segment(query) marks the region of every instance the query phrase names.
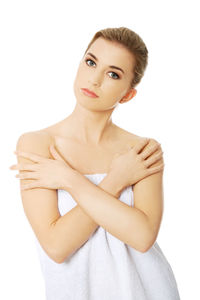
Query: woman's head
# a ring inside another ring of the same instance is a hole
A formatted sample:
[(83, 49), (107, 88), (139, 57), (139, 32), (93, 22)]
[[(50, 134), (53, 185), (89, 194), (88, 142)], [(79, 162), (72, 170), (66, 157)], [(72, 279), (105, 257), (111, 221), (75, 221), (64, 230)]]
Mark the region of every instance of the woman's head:
[[(148, 53), (147, 49), (143, 41), (136, 33), (125, 27), (121, 27), (119, 28), (108, 28), (97, 32), (92, 39), (88, 46), (80, 63), (74, 84), (74, 91), (79, 103), (93, 110), (107, 110), (116, 106), (119, 102), (122, 103), (128, 101), (135, 96), (136, 92), (135, 87), (140, 81), (147, 65)], [(96, 98), (91, 98), (87, 96), (82, 92), (81, 88), (86, 88), (96, 93), (100, 97)]]
[(135, 63), (132, 67), (133, 75), (132, 79), (130, 83), (130, 87), (133, 88), (140, 82), (143, 76), (148, 63), (148, 52), (147, 48), (145, 44), (139, 35), (133, 31), (125, 27), (121, 27), (117, 28), (107, 28), (96, 32), (89, 44), (85, 52), (86, 53), (91, 46), (94, 42), (94, 41), (100, 37), (101, 37), (109, 41), (112, 41), (125, 47), (133, 55), (135, 59)]

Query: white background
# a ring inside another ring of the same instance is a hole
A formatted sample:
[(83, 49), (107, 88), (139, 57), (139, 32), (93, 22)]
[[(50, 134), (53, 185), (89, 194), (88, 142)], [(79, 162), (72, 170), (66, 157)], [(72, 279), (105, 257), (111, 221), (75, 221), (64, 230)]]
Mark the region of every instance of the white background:
[(200, 101), (199, 84), (200, 58), (198, 1), (85, 1), (81, 2), (75, 1), (14, 1), (0, 1), (0, 47), (1, 149), (1, 189), (0, 214), (1, 244), (0, 251), (1, 269), (1, 280), (0, 299), (12, 299), (45, 300), (43, 279), (34, 242), (33, 232), (25, 216), (20, 198), (19, 179), (15, 178), (16, 172), (9, 170), (9, 166), (16, 163), (15, 150), (17, 140), (22, 133), (38, 130), (51, 125), (67, 117), (72, 111), (76, 101), (72, 87), (78, 65), (86, 48), (96, 31), (104, 28), (126, 26), (141, 36), (149, 51), (149, 64), (143, 79), (137, 88), (137, 96), (127, 103), (119, 106), (113, 114), (113, 122), (135, 134), (154, 138), (161, 143), (164, 154), (165, 167), (164, 176), (164, 215), (157, 241), (169, 262), (175, 275), (182, 300), (200, 299), (199, 282), (200, 254), (199, 237), (200, 220), (199, 201), (199, 112), (198, 105)]

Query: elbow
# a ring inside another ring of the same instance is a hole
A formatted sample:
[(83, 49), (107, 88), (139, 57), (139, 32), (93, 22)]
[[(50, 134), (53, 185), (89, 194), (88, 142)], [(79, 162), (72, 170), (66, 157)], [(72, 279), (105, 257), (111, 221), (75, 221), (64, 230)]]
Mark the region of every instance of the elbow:
[(58, 264), (60, 264), (64, 262), (64, 261), (59, 255), (55, 255), (55, 254), (51, 256), (53, 261)]
[(67, 260), (71, 255), (71, 254), (64, 252), (66, 253), (61, 252), (60, 250), (55, 247), (51, 247), (50, 251), (49, 251), (48, 255), (55, 263), (60, 264), (61, 264)]
[(50, 259), (54, 261), (54, 262), (58, 264), (62, 264), (65, 261), (66, 257), (67, 256), (63, 257), (63, 253), (61, 253), (61, 250), (59, 246), (58, 239), (57, 241), (56, 236), (57, 236), (54, 230), (54, 229), (55, 221), (53, 225), (51, 225), (51, 227), (50, 234), (48, 242), (48, 246), (46, 250), (47, 250), (46, 252)]
[(64, 261), (64, 260), (59, 258), (55, 258), (54, 261), (55, 262), (58, 264), (62, 264)]
[(56, 263), (60, 264), (64, 261), (63, 260), (60, 256), (60, 254), (59, 256), (56, 250), (55, 252), (55, 248), (51, 247), (50, 248), (49, 247), (47, 251), (46, 249), (46, 253), (50, 259), (54, 261)]
[(153, 244), (148, 245), (150, 244), (146, 245), (148, 246), (142, 248), (140, 252), (145, 253), (149, 251), (153, 245)]
[(152, 244), (147, 243), (149, 244), (145, 243), (147, 244), (143, 245), (143, 247), (140, 247), (139, 252), (144, 253), (148, 252), (152, 246), (154, 244), (150, 243)]
[(152, 247), (156, 241), (158, 235), (159, 229), (158, 225), (156, 228), (155, 226), (150, 228), (149, 229), (148, 234), (147, 234), (144, 245), (143, 244), (143, 248), (141, 252), (144, 253), (148, 252)]
[(141, 250), (142, 253), (148, 252), (152, 247), (154, 244), (156, 240), (157, 236), (158, 235), (153, 235), (153, 236), (149, 242), (149, 238), (148, 240), (145, 244)]
[(145, 235), (146, 237), (142, 239), (142, 242), (140, 239), (140, 245), (139, 250), (141, 253), (145, 253), (149, 251), (151, 249), (155, 242), (157, 237), (157, 233), (156, 233), (152, 231), (148, 231), (148, 234), (147, 231)]
[(50, 249), (52, 250), (48, 251), (48, 253), (47, 253), (51, 260), (52, 259), (55, 263), (60, 264), (64, 262), (66, 258), (61, 257), (61, 255), (59, 255), (57, 251)]
[(68, 261), (68, 258), (72, 255), (68, 255), (64, 257), (62, 255), (62, 257), (57, 255), (56, 257), (55, 255), (53, 260), (58, 264), (61, 264), (65, 262), (67, 259)]
[(64, 253), (60, 251), (61, 250), (57, 248), (59, 247), (52, 246), (49, 248), (48, 255), (54, 262), (58, 264), (62, 264), (65, 260), (67, 260), (70, 255), (68, 253)]
[(63, 263), (65, 259), (64, 259), (59, 250), (57, 246), (56, 245), (55, 241), (52, 242), (52, 239), (50, 243), (49, 241), (48, 247), (45, 247), (44, 249), (49, 258), (54, 261), (54, 262), (59, 264)]

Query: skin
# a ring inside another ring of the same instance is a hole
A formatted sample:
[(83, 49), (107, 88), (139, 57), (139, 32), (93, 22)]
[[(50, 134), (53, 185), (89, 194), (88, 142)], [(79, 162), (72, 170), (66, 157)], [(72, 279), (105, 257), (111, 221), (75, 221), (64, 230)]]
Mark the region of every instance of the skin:
[[(43, 149), (39, 149), (37, 153), (48, 157), (46, 150), (52, 140), (62, 156), (70, 166), (68, 174), (63, 174), (64, 182), (69, 183), (61, 187), (69, 192), (77, 203), (77, 206), (68, 213), (61, 217), (58, 211), (51, 216), (51, 244), (39, 234), (41, 242), (48, 253), (56, 262), (61, 262), (84, 243), (99, 225), (122, 241), (143, 252), (148, 250), (152, 245), (157, 237), (162, 215), (162, 172), (158, 172), (140, 181), (134, 185), (134, 207), (130, 207), (117, 199), (122, 188), (120, 181), (116, 176), (116, 172), (110, 172), (111, 163), (115, 154), (128, 150), (140, 142), (142, 138), (124, 130), (113, 123), (111, 117), (114, 110), (117, 106), (133, 99), (137, 92), (134, 88), (130, 88), (130, 83), (132, 79), (132, 67), (135, 62), (133, 56), (121, 45), (99, 38), (93, 43), (88, 51), (92, 53), (98, 58), (98, 62), (86, 54), (80, 62), (74, 83), (74, 91), (76, 98), (76, 105), (72, 113), (62, 121), (49, 127), (43, 129), (38, 132), (42, 137)], [(97, 173), (108, 173), (98, 186), (94, 185), (81, 174), (94, 174)], [(100, 97), (91, 98), (83, 94), (80, 88), (84, 87), (93, 91)], [(23, 200), (24, 207), (31, 221), (32, 210), (27, 205), (27, 201)], [(18, 141), (17, 150), (23, 149), (25, 144), (29, 145), (31, 141), (25, 142)], [(112, 69), (108, 65), (117, 66), (124, 70), (124, 74), (118, 70)], [(152, 139), (148, 145), (155, 145), (156, 141)], [(73, 229), (73, 238), (68, 232)], [(53, 153), (50, 154), (54, 157), (59, 154)], [(92, 61), (85, 62), (85, 59), (91, 59)], [(47, 236), (45, 230), (42, 236)], [(78, 172), (71, 172), (72, 168)], [(31, 223), (34, 227), (34, 219)]]
[[(112, 42), (109, 42), (99, 37), (91, 46), (88, 52), (95, 54), (99, 62), (85, 61), (86, 58), (94, 60), (91, 56), (85, 55), (81, 61), (78, 69), (74, 83), (74, 92), (77, 100), (75, 108), (70, 117), (66, 119), (67, 125), (71, 126), (71, 137), (75, 137), (83, 144), (99, 146), (105, 144), (107, 144), (115, 129), (110, 116), (118, 104), (128, 101), (136, 95), (136, 90), (133, 88), (129, 88), (130, 81), (132, 78), (132, 64), (135, 62), (133, 56), (124, 48)], [(84, 95), (80, 90), (81, 87), (87, 88), (95, 92), (100, 98), (91, 98)], [(118, 66), (124, 70), (125, 74), (120, 71), (106, 67), (112, 63), (112, 65)], [(114, 79), (118, 76), (113, 73), (117, 73), (120, 79)], [(65, 122), (63, 122), (64, 127)]]
[[(83, 174), (94, 173), (107, 173), (114, 154), (119, 151), (124, 151), (140, 140), (140, 137), (124, 130), (113, 123), (111, 117), (114, 110), (117, 106), (133, 99), (137, 92), (135, 88), (130, 88), (130, 84), (132, 77), (132, 64), (135, 63), (133, 55), (128, 52), (125, 48), (118, 44), (98, 38), (87, 51), (94, 54), (98, 58), (98, 62), (94, 60), (91, 56), (85, 55), (80, 62), (74, 82), (74, 91), (76, 98), (76, 104), (72, 113), (66, 118), (60, 122), (42, 130), (54, 137), (56, 145), (63, 155), (70, 163), (73, 167)], [(87, 88), (95, 92), (100, 98), (91, 98), (84, 95), (80, 90), (81, 87)], [(111, 65), (117, 66), (124, 70), (124, 74), (120, 71), (107, 67)], [(93, 61), (85, 62), (85, 59), (92, 59)], [(77, 157), (79, 157), (79, 161), (77, 162)], [(115, 80), (119, 76), (120, 78)]]

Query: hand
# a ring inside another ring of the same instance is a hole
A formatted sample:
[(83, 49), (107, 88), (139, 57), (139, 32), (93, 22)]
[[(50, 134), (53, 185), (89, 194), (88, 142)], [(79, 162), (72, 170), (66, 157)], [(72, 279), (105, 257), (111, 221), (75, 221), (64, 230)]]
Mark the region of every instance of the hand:
[(145, 150), (141, 151), (144, 147), (149, 141), (149, 139), (144, 139), (138, 143), (133, 147), (132, 147), (127, 151), (120, 153), (115, 154), (110, 166), (109, 174), (112, 173), (115, 180), (117, 182), (124, 188), (134, 184), (140, 180), (150, 175), (160, 171), (164, 168), (164, 163), (154, 167), (149, 167), (154, 163), (162, 158), (162, 153), (161, 149), (158, 153), (154, 153), (161, 144), (157, 143)]
[(32, 153), (17, 151), (19, 152), (15, 152), (17, 155), (25, 157), (36, 163), (34, 164), (29, 164), (19, 163), (10, 167), (11, 170), (23, 170), (27, 171), (15, 176), (18, 178), (25, 179), (35, 179), (31, 182), (28, 180), (29, 183), (20, 185), (22, 190), (36, 188), (60, 189), (64, 189), (66, 186), (66, 181), (69, 176), (73, 170), (66, 161), (62, 158), (53, 145), (51, 144), (50, 149), (51, 155), (56, 159), (51, 159), (44, 157)]

